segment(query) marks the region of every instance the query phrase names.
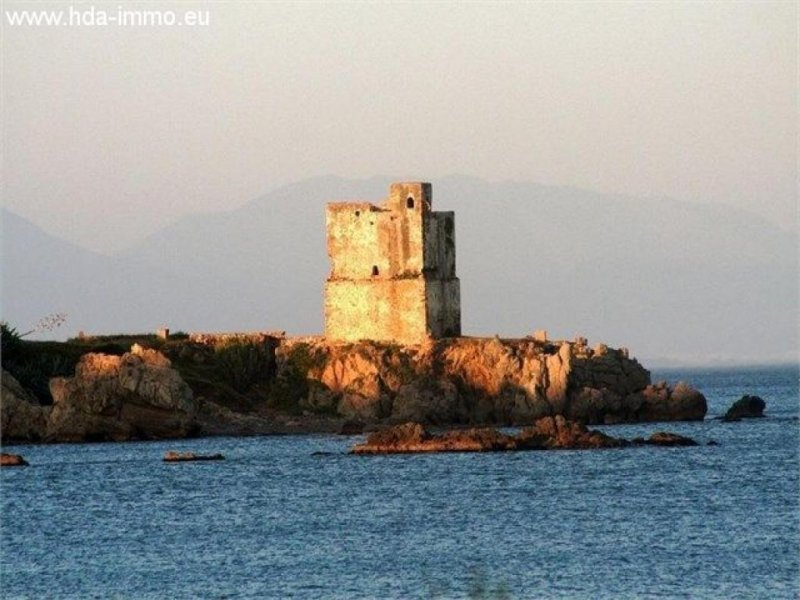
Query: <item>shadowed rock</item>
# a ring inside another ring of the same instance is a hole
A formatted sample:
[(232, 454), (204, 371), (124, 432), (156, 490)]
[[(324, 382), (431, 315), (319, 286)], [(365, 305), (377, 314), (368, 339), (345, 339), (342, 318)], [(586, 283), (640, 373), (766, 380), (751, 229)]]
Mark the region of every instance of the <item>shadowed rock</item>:
[(633, 442), (609, 436), (601, 432), (587, 429), (584, 425), (557, 416), (542, 418), (516, 435), (507, 435), (494, 429), (486, 428), (448, 431), (437, 435), (432, 434), (419, 424), (410, 422), (373, 433), (365, 443), (354, 446), (350, 452), (354, 454), (381, 454), (404, 453), (512, 451), (533, 450), (618, 448), (634, 445), (684, 446), (697, 445), (693, 440), (676, 434), (661, 432), (655, 433), (648, 440), (638, 439)]
[(180, 462), (203, 461), (209, 461), (224, 460), (224, 456), (222, 454), (202, 455), (198, 455), (191, 452), (185, 452), (169, 451), (165, 453), (163, 460), (165, 462)]
[(575, 449), (592, 449), (621, 447), (627, 445), (628, 441), (611, 437), (601, 432), (587, 429), (583, 424), (574, 421), (570, 421), (559, 415), (554, 417), (545, 417), (536, 421), (533, 426), (524, 429), (515, 437), (519, 450)]
[[(648, 439), (638, 438), (632, 440), (632, 444), (637, 445), (673, 446), (696, 446), (698, 445), (696, 441), (690, 438), (673, 433), (667, 432), (655, 432)], [(709, 445), (716, 445), (716, 443), (712, 444), (709, 441)]]
[(763, 412), (766, 406), (765, 400), (757, 396), (744, 395), (732, 405), (722, 419), (728, 421), (738, 421), (744, 418), (760, 418), (764, 417)]
[(359, 435), (363, 433), (365, 428), (365, 424), (363, 422), (354, 420), (346, 420), (342, 425), (338, 434), (347, 436), (354, 435)]
[(39, 405), (38, 401), (31, 393), (24, 389), (14, 377), (6, 371), (2, 369), (2, 396), (0, 396), (0, 440), (5, 443), (12, 442), (37, 442), (44, 438), (46, 430), (50, 408)]

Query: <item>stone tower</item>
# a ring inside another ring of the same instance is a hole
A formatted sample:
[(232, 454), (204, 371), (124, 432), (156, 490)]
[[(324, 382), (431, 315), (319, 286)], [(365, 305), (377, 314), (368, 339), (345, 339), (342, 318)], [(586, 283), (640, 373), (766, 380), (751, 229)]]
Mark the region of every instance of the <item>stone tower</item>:
[(454, 337), (460, 335), (460, 284), (455, 272), (455, 243), (454, 212), (432, 212), (431, 185), (425, 182), (392, 183), (389, 196), (379, 207), (367, 202), (328, 203), (326, 209), (327, 247), (332, 269), (325, 285), (325, 335), (329, 340), (350, 341), (365, 339), (411, 344), (419, 343), (427, 338)]

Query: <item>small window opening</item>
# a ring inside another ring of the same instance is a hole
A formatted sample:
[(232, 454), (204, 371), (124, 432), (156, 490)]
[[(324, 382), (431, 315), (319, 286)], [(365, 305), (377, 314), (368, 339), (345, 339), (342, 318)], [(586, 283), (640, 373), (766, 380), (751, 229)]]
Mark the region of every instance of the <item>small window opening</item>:
[(379, 270), (377, 265), (374, 265), (372, 268), (372, 276), (374, 277), (379, 275)]
[(361, 214), (359, 210), (356, 210), (355, 212), (355, 216), (357, 217), (361, 216), (359, 215)]
[(410, 196), (409, 195), (406, 202), (408, 210), (409, 209), (413, 209), (414, 207), (414, 198)]

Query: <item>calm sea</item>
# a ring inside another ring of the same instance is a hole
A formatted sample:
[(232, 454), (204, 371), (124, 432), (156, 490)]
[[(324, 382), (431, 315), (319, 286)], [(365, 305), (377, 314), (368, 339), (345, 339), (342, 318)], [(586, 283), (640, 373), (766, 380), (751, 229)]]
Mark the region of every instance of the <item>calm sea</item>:
[[(666, 429), (720, 445), (691, 448), (633, 448), (620, 450), (360, 457), (344, 454), (359, 437), (313, 436), (202, 439), (169, 442), (8, 447), (29, 459), (30, 468), (2, 470), (2, 597), (59, 598), (430, 598), (434, 597), (537, 598), (796, 598), (800, 592), (800, 496), (798, 453), (798, 370), (783, 368), (654, 373), (654, 379), (690, 380), (708, 396), (711, 418), (744, 393), (756, 393), (767, 399), (767, 419), (736, 423), (706, 422), (604, 427), (612, 435), (631, 437)], [(224, 462), (165, 464), (160, 459), (167, 449), (225, 453)]]

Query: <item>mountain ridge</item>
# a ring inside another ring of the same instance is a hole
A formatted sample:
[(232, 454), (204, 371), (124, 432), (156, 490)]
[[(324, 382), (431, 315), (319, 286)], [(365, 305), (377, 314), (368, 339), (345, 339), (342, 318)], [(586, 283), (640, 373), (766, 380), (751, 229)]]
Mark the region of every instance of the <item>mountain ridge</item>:
[[(567, 340), (577, 334), (616, 345), (627, 345), (635, 355), (660, 357), (701, 356), (784, 361), (796, 358), (797, 287), (796, 235), (739, 209), (674, 200), (610, 195), (567, 187), (519, 182), (488, 182), (475, 178), (449, 176), (433, 181), (434, 208), (456, 211), (457, 272), (461, 279), (464, 334), (518, 336), (543, 328)], [(99, 306), (93, 311), (77, 309), (72, 329), (116, 331), (169, 324), (175, 329), (281, 329), (301, 335), (322, 331), (322, 287), (329, 268), (325, 245), (324, 204), (328, 201), (358, 199), (380, 202), (393, 178), (381, 177), (351, 180), (329, 175), (280, 186), (229, 211), (195, 214), (179, 219), (133, 246), (109, 256), (93, 271), (86, 258), (71, 257), (80, 267), (68, 277), (70, 305)], [(65, 287), (64, 279), (25, 264), (33, 258), (18, 247), (48, 243), (26, 240), (31, 231), (8, 238), (4, 218), (3, 261), (4, 265), (3, 318), (36, 320), (47, 312), (45, 303), (25, 301), (21, 296), (42, 296), (48, 287)], [(96, 280), (110, 280), (109, 270), (129, 274), (106, 290), (98, 289)], [(129, 296), (144, 298), (135, 309), (108, 308), (110, 302), (130, 302)], [(9, 254), (22, 265), (7, 277)], [(63, 259), (55, 259), (60, 271), (72, 270)], [(25, 282), (25, 271), (38, 281), (33, 287)]]

